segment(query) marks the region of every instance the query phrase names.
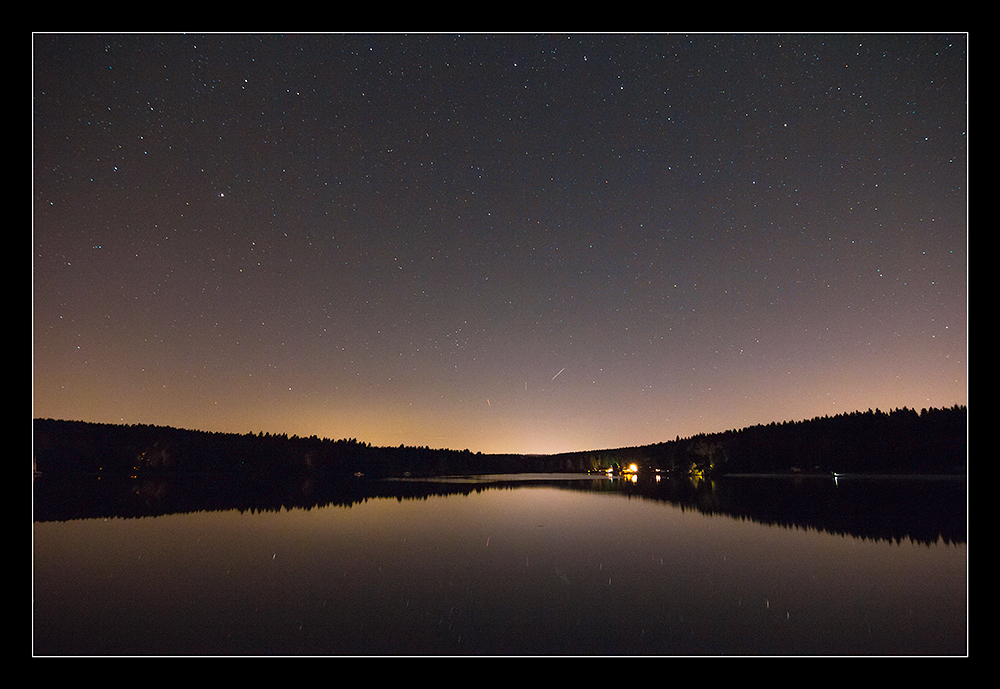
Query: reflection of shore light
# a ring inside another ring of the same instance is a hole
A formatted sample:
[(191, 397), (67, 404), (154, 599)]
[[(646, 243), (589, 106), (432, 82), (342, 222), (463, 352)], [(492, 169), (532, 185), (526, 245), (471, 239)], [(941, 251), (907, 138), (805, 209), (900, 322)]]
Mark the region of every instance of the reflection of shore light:
[(626, 467), (620, 467), (617, 471), (614, 467), (610, 467), (605, 470), (606, 475), (610, 478), (614, 478), (616, 477), (629, 479), (633, 482), (637, 482), (638, 464), (633, 463)]

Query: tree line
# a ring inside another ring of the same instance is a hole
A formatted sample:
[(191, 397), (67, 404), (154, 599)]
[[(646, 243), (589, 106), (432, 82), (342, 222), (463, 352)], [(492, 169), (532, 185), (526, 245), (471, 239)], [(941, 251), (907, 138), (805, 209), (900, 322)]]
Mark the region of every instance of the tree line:
[(642, 447), (620, 449), (605, 454), (620, 461), (672, 472), (732, 474), (747, 473), (768, 473), (965, 474), (967, 461), (967, 409), (963, 404), (946, 408), (915, 409), (904, 407), (887, 412), (878, 409), (818, 417), (801, 421), (775, 422), (722, 432), (698, 435)]
[(905, 407), (888, 412), (872, 410), (792, 422), (772, 423), (635, 447), (546, 455), (486, 454), (416, 446), (376, 447), (354, 438), (336, 440), (265, 433), (232, 434), (147, 425), (120, 425), (46, 419), (33, 420), (33, 463), (40, 473), (106, 475), (236, 473), (265, 478), (305, 473), (383, 476), (542, 472), (580, 472), (613, 470), (636, 464), (640, 470), (685, 473), (780, 473), (795, 472), (960, 474), (966, 472), (967, 408), (959, 405), (948, 408), (914, 410)]
[(306, 472), (369, 476), (438, 475), (448, 473), (497, 473), (547, 470), (545, 463), (528, 456), (512, 455), (486, 455), (465, 450), (435, 449), (425, 446), (378, 447), (354, 438), (334, 440), (315, 436), (303, 437), (261, 432), (242, 434), (210, 432), (140, 424), (122, 425), (35, 418), (33, 422), (33, 461), (35, 470), (42, 475), (80, 473), (99, 475), (233, 473), (264, 477), (278, 477)]

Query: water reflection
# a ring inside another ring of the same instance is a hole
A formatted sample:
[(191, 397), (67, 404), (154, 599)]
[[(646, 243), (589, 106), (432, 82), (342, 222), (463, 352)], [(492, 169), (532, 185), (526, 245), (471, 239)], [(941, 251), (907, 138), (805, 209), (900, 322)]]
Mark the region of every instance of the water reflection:
[(233, 475), (208, 475), (135, 478), (78, 476), (68, 479), (46, 476), (34, 479), (34, 513), (36, 521), (62, 521), (74, 519), (147, 516), (233, 509), (245, 512), (263, 512), (297, 508), (306, 509), (335, 505), (349, 506), (377, 498), (422, 499), (434, 496), (477, 492), (543, 484), (569, 490), (620, 493), (631, 497), (660, 501), (707, 514), (724, 515), (771, 525), (806, 528), (876, 540), (961, 543), (966, 541), (966, 482), (964, 478), (907, 477), (801, 476), (797, 477), (747, 476), (713, 478), (630, 473), (612, 478), (579, 474), (526, 474), (368, 480), (364, 478), (328, 480), (309, 474), (281, 483), (255, 481), (252, 477)]
[[(692, 481), (532, 475), (341, 483), (293, 482), (276, 491), (215, 481), (127, 483), (91, 491), (89, 486), (36, 487), (34, 652), (45, 655), (615, 655), (964, 654), (966, 646), (965, 531), (958, 518), (936, 522), (950, 499), (963, 515), (964, 482), (858, 482), (809, 479)], [(900, 511), (905, 503), (916, 520), (904, 520)]]

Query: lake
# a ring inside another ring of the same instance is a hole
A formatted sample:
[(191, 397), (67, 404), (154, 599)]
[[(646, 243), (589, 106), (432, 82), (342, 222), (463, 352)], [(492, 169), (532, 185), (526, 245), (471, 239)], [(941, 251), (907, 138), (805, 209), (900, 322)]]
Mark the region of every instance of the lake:
[(307, 478), (256, 499), (238, 480), (199, 477), (182, 487), (173, 481), (124, 479), (116, 484), (36, 478), (33, 533), (33, 648), (35, 655), (407, 655), (965, 655), (969, 646), (965, 479), (817, 477), (751, 477), (696, 481), (681, 477), (604, 478), (585, 475), (521, 475), (383, 481), (355, 479), (350, 487)]

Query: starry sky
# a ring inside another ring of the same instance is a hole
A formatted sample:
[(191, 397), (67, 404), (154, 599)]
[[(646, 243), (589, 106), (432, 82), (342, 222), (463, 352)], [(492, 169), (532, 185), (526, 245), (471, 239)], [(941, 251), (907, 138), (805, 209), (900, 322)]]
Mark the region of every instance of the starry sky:
[(967, 404), (968, 244), (967, 208), (968, 36), (925, 34), (433, 34), (33, 35), (32, 40), (32, 416), (111, 423), (164, 425), (209, 431), (278, 433), (489, 452), (546, 453), (639, 445), (751, 425), (872, 409)]

